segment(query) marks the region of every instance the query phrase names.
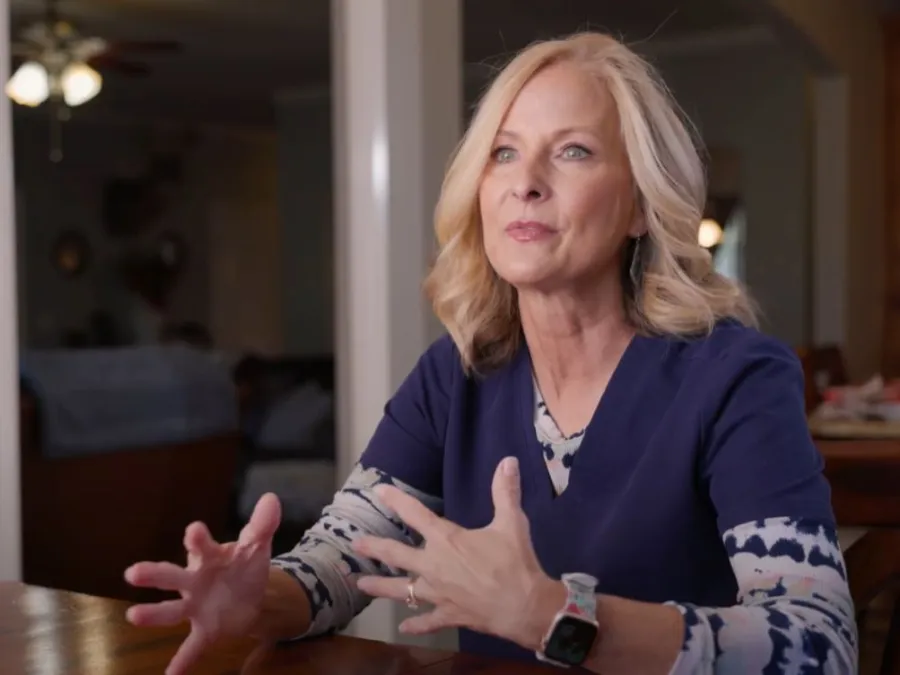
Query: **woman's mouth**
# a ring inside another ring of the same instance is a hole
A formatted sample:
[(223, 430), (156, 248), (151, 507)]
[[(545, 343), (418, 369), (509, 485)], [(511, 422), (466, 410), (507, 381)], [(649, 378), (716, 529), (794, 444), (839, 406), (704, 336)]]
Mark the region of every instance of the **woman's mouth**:
[(509, 223), (505, 230), (508, 235), (517, 242), (531, 242), (544, 240), (556, 235), (558, 231), (554, 228), (545, 223), (537, 221), (530, 221), (519, 220)]

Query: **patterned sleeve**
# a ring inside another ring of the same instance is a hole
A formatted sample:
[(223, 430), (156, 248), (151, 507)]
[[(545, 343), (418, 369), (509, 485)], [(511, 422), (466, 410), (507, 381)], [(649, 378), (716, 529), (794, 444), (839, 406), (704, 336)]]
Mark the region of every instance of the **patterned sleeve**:
[(342, 629), (367, 606), (371, 598), (358, 590), (355, 581), (358, 576), (375, 574), (397, 576), (404, 572), (386, 566), (380, 562), (359, 556), (350, 546), (354, 540), (366, 535), (390, 538), (415, 546), (421, 545), (420, 537), (384, 506), (374, 494), (374, 487), (382, 483), (392, 484), (408, 493), (437, 513), (441, 513), (443, 505), (441, 499), (423, 493), (389, 476), (376, 468), (367, 468), (357, 465), (330, 505), (325, 508), (319, 520), (290, 552), (274, 558), (272, 564), (284, 570), (300, 583), (309, 598), (312, 622), (307, 632), (296, 639)]
[(858, 653), (856, 624), (842, 555), (834, 527), (817, 521), (782, 518), (771, 518), (742, 524), (724, 532), (724, 540), (738, 584), (738, 606), (724, 608), (702, 608), (676, 603), (686, 620), (683, 649), (670, 675), (746, 675), (755, 673), (769, 675), (849, 675), (857, 672)]

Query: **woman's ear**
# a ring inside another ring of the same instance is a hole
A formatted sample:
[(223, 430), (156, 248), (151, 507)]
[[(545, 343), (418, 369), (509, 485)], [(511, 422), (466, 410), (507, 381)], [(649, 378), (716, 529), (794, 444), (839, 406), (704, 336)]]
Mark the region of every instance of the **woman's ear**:
[(636, 239), (642, 237), (647, 234), (648, 229), (646, 220), (641, 209), (637, 208), (630, 227), (628, 234), (631, 237)]
[(638, 239), (647, 234), (648, 229), (644, 211), (644, 205), (642, 196), (635, 183), (634, 189), (632, 214), (631, 215), (631, 223), (628, 232), (630, 238)]

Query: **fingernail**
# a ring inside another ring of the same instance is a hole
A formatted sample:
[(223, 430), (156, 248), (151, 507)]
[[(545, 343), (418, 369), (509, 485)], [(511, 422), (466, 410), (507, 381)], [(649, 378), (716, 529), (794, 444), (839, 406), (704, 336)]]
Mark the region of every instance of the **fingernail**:
[(504, 475), (511, 477), (515, 477), (518, 473), (518, 461), (516, 457), (511, 456), (504, 459), (502, 468)]

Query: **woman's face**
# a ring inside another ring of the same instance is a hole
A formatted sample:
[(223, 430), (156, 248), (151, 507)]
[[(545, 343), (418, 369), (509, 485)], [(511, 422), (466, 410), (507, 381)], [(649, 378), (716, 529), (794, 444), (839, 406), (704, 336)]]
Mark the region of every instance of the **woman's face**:
[(489, 261), (499, 276), (520, 290), (531, 288), (547, 292), (598, 280), (609, 274), (619, 275), (619, 256), (627, 237), (640, 235), (630, 168), (619, 131), (619, 119), (614, 102), (605, 85), (575, 65), (563, 62), (543, 69), (526, 84), (512, 104), (497, 135), (479, 193), (484, 243)]

